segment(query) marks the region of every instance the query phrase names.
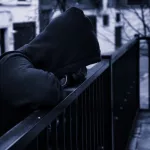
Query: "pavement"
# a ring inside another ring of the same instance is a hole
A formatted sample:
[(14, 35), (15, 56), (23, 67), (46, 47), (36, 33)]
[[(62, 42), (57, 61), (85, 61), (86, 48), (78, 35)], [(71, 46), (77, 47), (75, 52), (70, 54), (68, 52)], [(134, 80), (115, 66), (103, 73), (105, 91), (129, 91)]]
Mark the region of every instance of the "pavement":
[(148, 75), (149, 77), (148, 72), (148, 57), (144, 55), (141, 55), (140, 60), (140, 101), (141, 99), (140, 104), (140, 108), (145, 109), (149, 108), (148, 107)]
[(148, 111), (141, 111), (138, 116), (137, 118), (138, 118), (136, 122), (136, 124), (133, 132), (130, 138), (131, 139), (130, 142), (129, 146), (127, 150), (150, 150), (150, 112)]
[(150, 150), (150, 110), (148, 110), (148, 104), (149, 106), (148, 99), (148, 76), (149, 78), (148, 71), (148, 57), (145, 55), (141, 55), (140, 60), (140, 108), (143, 109), (139, 114), (137, 117), (137, 118), (134, 130), (131, 135), (128, 149), (126, 150)]

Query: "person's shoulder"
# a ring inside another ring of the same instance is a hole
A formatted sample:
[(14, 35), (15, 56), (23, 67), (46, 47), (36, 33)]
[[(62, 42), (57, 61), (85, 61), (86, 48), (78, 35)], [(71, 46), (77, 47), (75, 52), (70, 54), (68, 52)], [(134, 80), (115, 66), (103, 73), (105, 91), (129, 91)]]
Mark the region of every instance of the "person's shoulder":
[(19, 51), (10, 51), (3, 53), (0, 57), (0, 63), (1, 65), (4, 64), (4, 63), (9, 61), (13, 59), (14, 62), (14, 58), (17, 60), (21, 59), (25, 59), (29, 61), (29, 59), (23, 54)]

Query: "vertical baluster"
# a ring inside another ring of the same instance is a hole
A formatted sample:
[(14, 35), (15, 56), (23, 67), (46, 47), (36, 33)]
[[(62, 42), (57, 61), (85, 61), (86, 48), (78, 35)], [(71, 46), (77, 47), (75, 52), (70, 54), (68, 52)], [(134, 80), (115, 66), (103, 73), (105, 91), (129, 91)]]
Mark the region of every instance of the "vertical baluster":
[(87, 90), (85, 90), (84, 95), (84, 105), (83, 103), (84, 107), (84, 125), (85, 135), (84, 133), (85, 139), (85, 150), (89, 149), (88, 148), (88, 147), (87, 144), (88, 146), (87, 140), (88, 136), (87, 131), (88, 133), (87, 122), (87, 113), (88, 115), (87, 108)]
[(87, 148), (87, 111), (86, 106), (87, 108), (86, 103), (86, 91), (83, 92), (81, 98), (82, 96), (82, 149), (84, 150), (85, 149), (86, 150)]
[(48, 136), (49, 132), (48, 134), (48, 127), (46, 127), (39, 135), (37, 138), (38, 138), (38, 150), (47, 150), (49, 147), (48, 140), (49, 142)]
[(91, 112), (91, 86), (89, 86), (88, 91), (89, 99), (88, 99), (89, 113), (89, 140), (90, 138), (89, 143), (89, 149), (92, 150), (92, 132), (91, 134), (92, 129), (91, 131), (92, 126), (92, 122), (90, 121), (92, 121)]
[(101, 119), (100, 116), (100, 110), (101, 112), (100, 108), (101, 110), (100, 103), (100, 93), (101, 95), (100, 86), (100, 77), (98, 77), (97, 82), (97, 117), (98, 123), (97, 121), (98, 129), (98, 149), (100, 149), (101, 141), (101, 137), (100, 136), (101, 132), (100, 119)]
[(35, 140), (35, 143), (36, 147), (35, 145), (34, 149), (39, 150), (39, 145), (38, 147), (39, 143), (38, 136), (37, 137)]
[(46, 144), (47, 150), (50, 150), (49, 143), (49, 125), (46, 129), (46, 138), (47, 136), (46, 140)]
[(25, 149), (26, 150), (38, 150), (38, 138), (37, 137), (32, 141), (31, 142)]
[(72, 138), (71, 125), (71, 106), (69, 106), (66, 110), (66, 149), (68, 150), (72, 150)]
[(73, 150), (77, 150), (78, 145), (77, 144), (78, 136), (78, 132), (77, 134), (78, 130), (77, 127), (78, 129), (77, 122), (77, 100), (79, 99), (76, 99), (73, 103), (71, 109), (72, 119), (71, 123), (72, 137), (72, 148)]
[(87, 114), (86, 112), (87, 122), (87, 148), (90, 150), (90, 109), (89, 98), (90, 100), (89, 93), (89, 86), (86, 90), (86, 110)]
[(113, 132), (112, 128), (113, 130), (112, 114), (113, 103), (112, 99), (111, 88), (112, 84), (111, 86), (110, 72), (110, 68), (104, 72), (103, 77), (103, 101), (104, 117), (104, 130), (105, 128), (104, 135), (104, 146), (106, 150), (111, 150), (112, 148), (112, 138)]
[(52, 127), (50, 123), (47, 127), (48, 140), (47, 138), (48, 142), (48, 150), (49, 150), (53, 149), (50, 147), (52, 146), (51, 143), (51, 135)]
[(72, 150), (72, 117), (71, 108), (71, 104), (69, 107), (69, 123), (70, 137), (70, 150)]
[(78, 98), (78, 122), (77, 120), (78, 124), (78, 149), (81, 150), (82, 150), (82, 100), (80, 95)]
[(63, 116), (63, 131), (62, 129), (63, 133), (63, 140), (62, 138), (63, 142), (63, 149), (65, 150), (66, 148), (66, 144), (65, 146), (66, 140), (66, 133), (65, 135), (66, 131), (66, 127), (65, 129), (66, 125), (65, 126), (66, 122), (66, 118), (65, 115), (66, 111), (64, 109)]
[(94, 135), (93, 137), (94, 133), (94, 132), (93, 128), (94, 130), (93, 122), (93, 84), (91, 84), (90, 87), (90, 101), (89, 99), (90, 103), (90, 105), (91, 109), (90, 107), (91, 111), (91, 149), (93, 150), (93, 146), (94, 144), (93, 139), (94, 141)]
[(78, 141), (78, 134), (79, 136), (78, 131), (79, 131), (78, 128), (79, 128), (78, 121), (78, 108), (79, 110), (78, 103), (78, 99), (77, 97), (76, 104), (76, 129), (75, 127), (76, 133), (76, 150), (80, 149), (79, 148)]
[(104, 88), (103, 79), (104, 81), (103, 75), (105, 74), (102, 74), (101, 77), (101, 100), (102, 114), (102, 140), (103, 138), (101, 149), (104, 149), (105, 137), (104, 139), (105, 133), (105, 126), (104, 122), (105, 124), (104, 115), (104, 111), (105, 113), (104, 107), (105, 109), (104, 104), (104, 100), (105, 102), (104, 95)]
[(54, 150), (58, 150), (58, 146), (57, 148), (58, 144), (58, 140), (57, 131), (57, 126), (59, 122), (57, 117), (56, 120), (53, 121), (51, 125), (51, 129), (50, 140), (51, 149)]
[(82, 130), (82, 150), (84, 150), (84, 141), (85, 143), (84, 134), (84, 127), (85, 129), (84, 124), (84, 93), (82, 93), (81, 98), (81, 110), (82, 124), (82, 128), (81, 126)]
[(57, 131), (58, 135), (57, 133), (58, 143), (58, 148), (61, 150), (65, 150), (65, 124), (64, 120), (65, 116), (65, 109), (62, 114), (58, 117), (59, 123), (57, 126)]
[(90, 86), (90, 100), (91, 114), (91, 149), (93, 150), (94, 148), (94, 115), (93, 102), (94, 98), (93, 87), (93, 82)]
[(99, 141), (98, 134), (99, 129), (97, 128), (99, 128), (98, 123), (98, 118), (99, 120), (98, 115), (98, 91), (99, 93), (98, 88), (98, 79), (96, 79), (95, 84), (95, 101), (96, 99), (95, 103), (96, 115), (95, 114), (96, 124), (96, 150), (98, 149), (99, 142), (98, 144)]
[(58, 130), (57, 129), (59, 124), (59, 120), (60, 119), (56, 118), (55, 125), (55, 141), (56, 139), (55, 144), (55, 149), (58, 150), (59, 143), (58, 142)]
[(65, 125), (66, 130), (65, 131), (66, 141), (65, 139), (66, 150), (70, 149), (69, 148), (69, 144), (68, 146), (69, 141), (68, 143), (69, 139), (69, 127), (68, 122), (69, 118), (68, 120), (69, 116), (68, 118), (68, 108), (66, 108), (65, 121), (66, 122)]
[(95, 107), (95, 81), (92, 85), (92, 100), (93, 114), (93, 149), (95, 150), (96, 148), (95, 149), (96, 145), (96, 142), (95, 139), (96, 141), (95, 137), (96, 133), (94, 132), (96, 132), (95, 127), (96, 126), (95, 119), (95, 110), (96, 112)]
[(102, 80), (101, 82), (102, 79), (100, 75), (99, 82), (99, 125), (100, 123), (99, 127), (100, 125), (99, 129), (100, 128), (99, 132), (100, 136), (99, 134), (100, 140), (100, 149), (102, 147), (103, 137), (103, 129), (102, 127), (103, 125), (102, 126), (103, 122), (102, 124), (103, 120), (102, 116), (103, 118), (102, 112), (103, 114), (102, 101), (102, 84), (101, 86)]

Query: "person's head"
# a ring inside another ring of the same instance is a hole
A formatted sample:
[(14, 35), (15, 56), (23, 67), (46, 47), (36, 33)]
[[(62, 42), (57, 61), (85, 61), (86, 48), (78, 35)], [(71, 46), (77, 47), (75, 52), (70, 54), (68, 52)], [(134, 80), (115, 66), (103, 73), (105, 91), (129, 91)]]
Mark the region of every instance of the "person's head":
[(59, 16), (50, 21), (50, 22), (47, 26), (42, 33), (41, 33), (34, 39), (28, 44), (23, 47), (22, 47), (18, 50), (20, 50), (29, 58), (36, 68), (42, 69), (50, 72), (54, 72), (57, 76), (62, 76), (66, 74), (75, 72), (81, 68), (93, 63), (95, 63), (101, 60), (100, 57), (100, 50), (98, 41), (94, 32), (93, 26), (92, 25), (89, 19), (84, 15), (83, 11), (77, 8), (73, 7), (64, 12)]

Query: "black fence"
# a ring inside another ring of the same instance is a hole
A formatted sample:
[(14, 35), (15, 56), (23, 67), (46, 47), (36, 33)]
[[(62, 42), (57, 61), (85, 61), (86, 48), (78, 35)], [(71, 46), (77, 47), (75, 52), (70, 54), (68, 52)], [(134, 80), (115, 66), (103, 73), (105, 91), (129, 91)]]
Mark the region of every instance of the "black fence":
[(0, 150), (24, 150), (22, 149), (29, 150), (123, 150), (126, 148), (134, 120), (139, 109), (139, 40), (137, 36), (134, 39), (112, 54), (104, 55), (102, 61), (89, 70), (88, 71), (87, 79), (79, 86), (65, 89), (66, 97), (64, 100), (51, 110), (38, 110), (34, 112), (24, 120), (18, 124), (0, 138)]

